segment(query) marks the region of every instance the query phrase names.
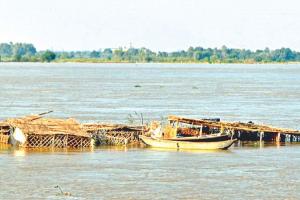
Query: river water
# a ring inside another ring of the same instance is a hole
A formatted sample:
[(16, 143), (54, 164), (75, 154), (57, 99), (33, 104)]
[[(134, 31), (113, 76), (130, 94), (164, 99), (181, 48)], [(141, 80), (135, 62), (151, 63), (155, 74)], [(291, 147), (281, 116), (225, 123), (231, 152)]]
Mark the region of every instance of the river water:
[[(290, 128), (300, 129), (300, 65), (207, 65), (185, 64), (79, 64), (0, 63), (0, 120), (12, 117), (54, 110), (50, 117), (73, 117), (83, 122), (88, 122), (141, 123), (135, 113), (143, 113), (145, 120), (162, 119), (171, 113), (191, 117), (219, 117), (223, 120), (234, 121), (251, 121)], [(226, 151), (167, 151), (137, 147), (101, 148), (81, 151), (61, 150), (35, 150), (13, 149), (4, 145), (0, 146), (0, 199), (209, 199), (299, 199), (300, 177), (300, 145), (295, 143), (282, 145), (249, 143), (237, 145)], [(60, 195), (57, 184), (66, 192), (70, 192), (72, 196)]]

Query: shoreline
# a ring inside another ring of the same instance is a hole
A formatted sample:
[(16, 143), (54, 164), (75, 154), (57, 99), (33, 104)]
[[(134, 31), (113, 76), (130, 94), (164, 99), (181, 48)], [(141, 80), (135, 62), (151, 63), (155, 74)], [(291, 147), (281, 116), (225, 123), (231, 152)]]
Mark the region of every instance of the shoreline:
[(42, 62), (38, 61), (34, 62), (30, 61), (26, 62), (22, 61), (18, 62), (14, 61), (0, 61), (0, 66), (3, 62), (3, 64), (15, 63), (13, 64), (21, 63), (36, 64), (34, 63), (41, 64), (63, 64), (67, 63), (82, 64), (186, 64), (213, 65), (284, 65), (282, 64), (291, 65), (300, 64), (300, 62), (248, 62), (232, 62), (234, 63), (228, 62), (217, 62), (213, 63), (207, 62), (137, 62), (117, 61), (108, 62), (104, 61), (76, 61), (61, 61), (57, 60), (59, 61), (46, 62)]

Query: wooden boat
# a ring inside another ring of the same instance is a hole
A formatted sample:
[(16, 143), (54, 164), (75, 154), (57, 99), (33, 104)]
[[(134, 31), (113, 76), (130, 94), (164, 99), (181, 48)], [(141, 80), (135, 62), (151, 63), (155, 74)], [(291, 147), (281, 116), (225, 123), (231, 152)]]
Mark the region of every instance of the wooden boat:
[(207, 142), (200, 142), (180, 141), (174, 141), (167, 139), (161, 139), (149, 137), (141, 135), (140, 138), (145, 144), (151, 146), (151, 147), (160, 148), (180, 149), (184, 149), (203, 150), (208, 150), (227, 149), (238, 139), (230, 139), (221, 141)]
[[(140, 139), (146, 144), (150, 146), (158, 148), (189, 149), (206, 150), (227, 149), (237, 140), (233, 138), (233, 134), (227, 132), (221, 131), (217, 134), (212, 132), (213, 131), (206, 130), (206, 132), (203, 131), (203, 126), (198, 127), (193, 124), (193, 122), (187, 121), (182, 122), (179, 120), (171, 118), (169, 121), (169, 125), (162, 127), (159, 122), (152, 122), (150, 126), (149, 133), (150, 136), (140, 136)], [(185, 124), (185, 126), (178, 126), (182, 124)]]

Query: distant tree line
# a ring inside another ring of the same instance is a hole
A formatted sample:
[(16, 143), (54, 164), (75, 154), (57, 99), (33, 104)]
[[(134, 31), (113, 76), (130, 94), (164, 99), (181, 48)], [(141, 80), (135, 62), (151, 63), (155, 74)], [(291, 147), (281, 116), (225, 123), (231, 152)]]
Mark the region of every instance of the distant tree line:
[(112, 49), (109, 48), (101, 50), (87, 51), (58, 51), (54, 52), (49, 50), (45, 51), (37, 51), (33, 44), (23, 43), (0, 43), (0, 61), (29, 62), (49, 62), (53, 61), (62, 62), (66, 61), (83, 62), (194, 62), (217, 63), (258, 63), (281, 62), (300, 62), (300, 52), (293, 51), (289, 48), (284, 48), (273, 50), (266, 48), (263, 50), (250, 51), (252, 50), (228, 48), (225, 46), (218, 48), (191, 47), (185, 50), (170, 52), (154, 52), (146, 48)]
[(23, 43), (0, 43), (0, 61), (24, 62), (38, 62), (40, 61), (45, 62), (49, 62), (55, 59), (56, 58), (56, 54), (55, 53), (48, 50), (46, 51), (41, 51), (37, 52), (37, 51), (33, 44)]

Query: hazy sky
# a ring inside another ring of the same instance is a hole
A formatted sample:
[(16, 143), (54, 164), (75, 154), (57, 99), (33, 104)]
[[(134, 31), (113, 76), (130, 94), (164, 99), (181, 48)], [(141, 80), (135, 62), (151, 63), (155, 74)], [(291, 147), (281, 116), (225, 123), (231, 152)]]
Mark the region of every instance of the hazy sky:
[(220, 47), (224, 44), (229, 47), (257, 49), (267, 47), (273, 48), (288, 47), (300, 51), (300, 0), (0, 0), (0, 42), (29, 42), (34, 44), (38, 49), (69, 50), (97, 49), (101, 48), (127, 46), (131, 43), (135, 47), (147, 47), (154, 50), (173, 50), (186, 49), (190, 46)]

